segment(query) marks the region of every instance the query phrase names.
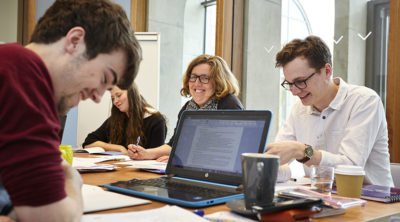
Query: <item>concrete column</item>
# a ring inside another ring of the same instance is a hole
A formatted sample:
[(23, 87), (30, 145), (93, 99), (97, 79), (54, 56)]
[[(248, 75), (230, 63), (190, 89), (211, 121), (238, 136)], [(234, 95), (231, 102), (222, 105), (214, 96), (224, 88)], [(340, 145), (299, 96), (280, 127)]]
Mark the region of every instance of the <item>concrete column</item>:
[(366, 43), (358, 34), (365, 38), (369, 31), (366, 30), (367, 12), (367, 1), (363, 0), (335, 0), (335, 39), (337, 40), (342, 36), (343, 36), (342, 40), (338, 43), (334, 45), (333, 59), (334, 73), (334, 77), (340, 77), (350, 83), (358, 85), (365, 85), (365, 65)]
[(1, 29), (0, 36), (0, 43), (2, 42), (7, 43), (11, 42), (15, 42), (17, 41), (18, 15), (18, 1), (12, 0), (4, 0), (0, 1), (0, 25)]
[(249, 0), (245, 2), (244, 24), (243, 65), (242, 97), (246, 109), (268, 109), (272, 111), (273, 115), (269, 134), (268, 138), (268, 142), (273, 142), (277, 131), (278, 125), (279, 100), (280, 74), (279, 69), (275, 68), (275, 56), (281, 47), (280, 41), (281, 37), (281, 0), (266, 0), (262, 1), (258, 0)]
[(183, 65), (182, 63), (183, 59), (184, 13), (186, 1), (178, 0), (149, 0), (148, 11), (148, 32), (160, 32), (160, 96), (159, 109), (167, 118), (168, 133), (167, 142), (169, 141), (169, 137), (173, 134), (173, 130), (176, 124), (177, 116), (181, 106), (181, 97), (179, 92), (182, 86), (182, 81), (181, 81)]

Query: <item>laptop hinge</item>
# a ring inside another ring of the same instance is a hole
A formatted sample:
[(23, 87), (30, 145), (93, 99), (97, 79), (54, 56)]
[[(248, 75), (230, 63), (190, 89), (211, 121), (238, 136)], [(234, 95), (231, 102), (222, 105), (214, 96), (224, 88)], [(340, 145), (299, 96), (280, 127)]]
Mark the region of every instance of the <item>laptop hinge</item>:
[(183, 179), (175, 177), (172, 177), (174, 178), (168, 176), (168, 178), (171, 178), (171, 181), (180, 182), (184, 181), (185, 184), (192, 184), (201, 187), (210, 188), (214, 188), (214, 189), (227, 191), (234, 192), (242, 192), (242, 189), (238, 190), (237, 187), (231, 187), (220, 185), (215, 184), (207, 183), (200, 181), (196, 181)]
[(167, 177), (170, 178), (174, 177), (176, 175), (174, 174), (168, 174)]

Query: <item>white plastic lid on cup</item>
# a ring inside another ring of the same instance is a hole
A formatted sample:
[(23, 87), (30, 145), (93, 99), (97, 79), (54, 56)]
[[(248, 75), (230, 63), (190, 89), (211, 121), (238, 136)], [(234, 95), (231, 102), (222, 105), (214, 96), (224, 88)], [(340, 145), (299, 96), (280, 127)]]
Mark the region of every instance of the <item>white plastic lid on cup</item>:
[(337, 165), (335, 169), (335, 174), (348, 175), (365, 175), (365, 172), (362, 167), (358, 166), (350, 165)]

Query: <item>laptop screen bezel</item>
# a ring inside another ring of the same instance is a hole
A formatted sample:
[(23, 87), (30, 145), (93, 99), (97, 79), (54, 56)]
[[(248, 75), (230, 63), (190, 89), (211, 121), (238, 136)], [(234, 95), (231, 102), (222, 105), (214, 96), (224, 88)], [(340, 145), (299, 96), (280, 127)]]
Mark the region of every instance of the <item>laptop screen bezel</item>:
[(166, 170), (166, 174), (170, 176), (174, 176), (197, 180), (200, 180), (215, 183), (220, 183), (232, 185), (236, 186), (242, 184), (242, 173), (233, 174), (230, 172), (225, 173), (221, 172), (215, 173), (211, 171), (198, 171), (191, 169), (179, 167), (172, 166), (172, 160), (175, 154), (176, 146), (179, 140), (179, 135), (181, 135), (182, 126), (183, 120), (189, 117), (202, 116), (206, 115), (214, 118), (220, 116), (222, 120), (224, 116), (247, 116), (258, 119), (264, 121), (264, 126), (259, 146), (256, 152), (260, 153), (264, 152), (265, 148), (270, 125), (272, 115), (271, 111), (267, 110), (185, 110), (181, 115), (179, 119), (172, 148), (168, 162)]

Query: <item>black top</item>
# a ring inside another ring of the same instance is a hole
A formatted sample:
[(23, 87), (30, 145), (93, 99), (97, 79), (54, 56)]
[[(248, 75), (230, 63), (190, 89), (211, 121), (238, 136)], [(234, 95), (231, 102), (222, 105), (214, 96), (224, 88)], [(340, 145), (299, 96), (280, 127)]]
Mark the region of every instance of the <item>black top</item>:
[[(235, 95), (229, 94), (228, 95), (218, 101), (217, 109), (226, 109), (239, 110), (243, 110), (244, 108), (240, 101)], [(189, 101), (185, 103), (185, 104), (181, 109), (178, 115), (178, 121), (177, 123), (179, 122), (179, 119), (183, 111), (186, 110), (187, 104), (188, 106)], [(176, 126), (174, 130), (174, 135), (173, 135), (168, 143), (168, 145), (172, 147), (173, 142), (175, 137), (177, 124)]]
[[(165, 119), (160, 115), (151, 115), (143, 120), (143, 129), (144, 135), (146, 139), (146, 144), (142, 144), (142, 148), (152, 148), (160, 146), (164, 144), (166, 136), (167, 130)], [(89, 134), (82, 145), (84, 147), (89, 144), (99, 141), (106, 142), (106, 143), (110, 142), (110, 130), (107, 123), (109, 119), (107, 119), (97, 130)], [(127, 145), (124, 138), (121, 144), (117, 144), (126, 147)]]

